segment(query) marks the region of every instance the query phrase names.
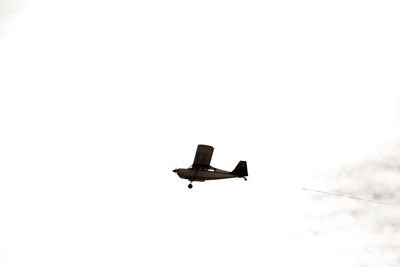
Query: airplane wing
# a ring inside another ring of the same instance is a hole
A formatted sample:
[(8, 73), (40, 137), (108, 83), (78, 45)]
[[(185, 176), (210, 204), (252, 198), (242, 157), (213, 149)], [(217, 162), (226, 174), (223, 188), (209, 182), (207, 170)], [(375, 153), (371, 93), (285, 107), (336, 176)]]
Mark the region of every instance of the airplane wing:
[(194, 161), (192, 167), (209, 167), (210, 165), (211, 160), (214, 148), (212, 146), (204, 145), (198, 145)]

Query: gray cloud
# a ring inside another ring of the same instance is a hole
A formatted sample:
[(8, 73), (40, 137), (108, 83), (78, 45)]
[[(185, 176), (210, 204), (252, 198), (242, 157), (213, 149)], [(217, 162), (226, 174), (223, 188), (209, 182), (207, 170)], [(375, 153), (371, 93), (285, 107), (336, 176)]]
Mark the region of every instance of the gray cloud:
[(398, 193), (400, 189), (400, 153), (390, 152), (388, 154), (375, 159), (368, 159), (354, 166), (343, 168), (339, 173), (339, 174), (333, 177), (335, 181), (336, 186), (334, 186), (335, 192), (352, 195), (363, 198), (379, 201), (383, 201), (394, 204), (398, 204), (400, 207), (400, 196)]
[[(312, 234), (318, 233), (318, 236), (325, 236), (334, 232), (342, 236), (343, 246), (351, 250), (356, 250), (360, 253), (367, 256), (360, 258), (358, 266), (399, 266), (400, 260), (400, 163), (400, 146), (394, 145), (389, 149), (379, 152), (377, 156), (371, 157), (351, 166), (346, 166), (335, 175), (326, 180), (328, 185), (326, 191), (390, 204), (388, 205), (353, 199), (343, 198), (336, 196), (326, 196), (322, 194), (318, 198), (323, 210), (316, 215), (320, 223), (314, 226), (310, 230)], [(362, 240), (359, 243), (356, 239)]]

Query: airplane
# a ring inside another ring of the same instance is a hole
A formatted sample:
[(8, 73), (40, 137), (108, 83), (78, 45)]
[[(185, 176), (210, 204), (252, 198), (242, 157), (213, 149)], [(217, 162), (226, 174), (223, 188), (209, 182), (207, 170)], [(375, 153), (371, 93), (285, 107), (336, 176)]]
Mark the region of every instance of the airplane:
[(173, 170), (180, 178), (189, 180), (190, 182), (188, 186), (189, 190), (193, 187), (192, 182), (194, 181), (203, 182), (207, 180), (212, 180), (234, 178), (244, 178), (245, 182), (247, 180), (246, 176), (248, 176), (247, 165), (247, 161), (240, 161), (232, 172), (231, 172), (215, 168), (210, 165), (211, 160), (214, 149), (212, 146), (199, 144), (196, 152), (193, 164), (188, 168), (180, 168)]

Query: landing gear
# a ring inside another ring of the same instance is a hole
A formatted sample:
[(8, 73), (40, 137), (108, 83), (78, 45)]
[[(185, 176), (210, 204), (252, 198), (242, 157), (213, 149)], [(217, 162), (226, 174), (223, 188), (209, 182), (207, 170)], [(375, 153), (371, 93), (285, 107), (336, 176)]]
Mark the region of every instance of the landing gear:
[(247, 180), (247, 178), (245, 177), (243, 177), (246, 182)]
[(190, 189), (194, 186), (190, 183), (189, 185), (188, 185), (189, 190)]

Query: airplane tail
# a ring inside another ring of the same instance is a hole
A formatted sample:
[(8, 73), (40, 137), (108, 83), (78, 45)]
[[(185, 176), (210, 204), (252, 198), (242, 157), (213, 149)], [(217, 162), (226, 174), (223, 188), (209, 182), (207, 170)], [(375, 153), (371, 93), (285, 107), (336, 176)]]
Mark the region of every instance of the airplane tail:
[(243, 177), (248, 176), (247, 163), (246, 161), (240, 161), (235, 168), (235, 169), (230, 173), (239, 177)]

